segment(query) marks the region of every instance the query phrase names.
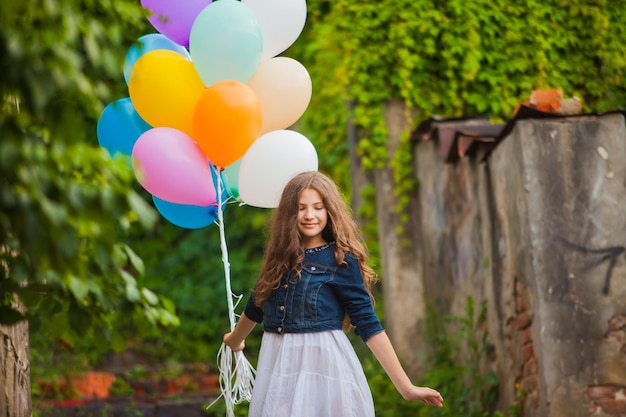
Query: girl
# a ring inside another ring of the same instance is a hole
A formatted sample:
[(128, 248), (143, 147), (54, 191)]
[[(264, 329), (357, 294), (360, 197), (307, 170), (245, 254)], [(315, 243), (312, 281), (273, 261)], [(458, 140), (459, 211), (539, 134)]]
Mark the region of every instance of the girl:
[(259, 354), (255, 384), (249, 408), (249, 417), (355, 417), (374, 416), (373, 400), (361, 365), (344, 331), (351, 325), (372, 351), (403, 398), (441, 407), (443, 399), (437, 390), (414, 386), (403, 369), (387, 335), (373, 309), (370, 288), (376, 278), (374, 272), (367, 264), (368, 257), (357, 225), (334, 183), (323, 174), (314, 171), (298, 174), (286, 185), (274, 214), (270, 238), (261, 270), (254, 289), (234, 330), (224, 336), (224, 343), (234, 351), (243, 350), (244, 340), (257, 323), (263, 322), (264, 333)]

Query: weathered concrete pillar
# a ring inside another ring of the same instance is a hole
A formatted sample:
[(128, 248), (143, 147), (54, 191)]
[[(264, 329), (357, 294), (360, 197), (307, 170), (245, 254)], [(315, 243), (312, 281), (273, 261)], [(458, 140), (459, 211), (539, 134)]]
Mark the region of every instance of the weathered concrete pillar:
[(430, 141), (419, 143), (415, 155), (415, 170), (420, 182), (420, 224), (416, 231), (415, 243), (423, 254), (423, 276), (427, 301), (433, 305), (441, 315), (462, 315), (467, 297), (472, 296), (478, 305), (484, 298), (486, 276), (489, 272), (485, 258), (490, 236), (482, 236), (489, 218), (481, 218), (481, 205), (485, 198), (485, 165), (476, 158), (467, 158), (453, 164), (445, 163), (440, 155), (437, 141)]
[(573, 118), (518, 121), (510, 135), (495, 149), (488, 162), (493, 206), (492, 233), (493, 298), (498, 300), (494, 305), (496, 315), (491, 330), (495, 337), (500, 381), (504, 396), (511, 397), (514, 384), (526, 391), (525, 416), (560, 417), (579, 417), (595, 415), (626, 415), (626, 266), (623, 255), (626, 242), (626, 132), (623, 114)]
[[(439, 141), (435, 139), (416, 142), (414, 152), (415, 173), (420, 182), (419, 193), (420, 217), (413, 243), (422, 254), (422, 263), (425, 299), (440, 317), (451, 316), (467, 319), (466, 307), (470, 297), (475, 305), (474, 320), (476, 320), (482, 303), (488, 301), (487, 313), (490, 323), (497, 312), (492, 294), (498, 294), (498, 300), (505, 298), (507, 293), (500, 295), (502, 289), (493, 290), (491, 276), (491, 217), (489, 213), (492, 202), (488, 185), (487, 164), (478, 157), (464, 158), (455, 163), (444, 162)], [(496, 365), (491, 355), (486, 355), (477, 362), (469, 358), (469, 353), (459, 350), (457, 359), (460, 365), (471, 368), (468, 373), (480, 371), (484, 374), (495, 369)], [(447, 328), (450, 339), (458, 338), (457, 328)], [(481, 327), (478, 333), (470, 336), (474, 341), (480, 341), (484, 331)], [(404, 294), (408, 300), (412, 294)], [(465, 340), (459, 342), (464, 345)]]
[[(382, 265), (382, 284), (385, 300), (385, 326), (399, 356), (405, 363), (410, 374), (418, 374), (419, 355), (424, 353), (423, 348), (422, 326), (425, 313), (421, 261), (419, 249), (409, 244), (407, 237), (414, 236), (419, 222), (419, 216), (409, 216), (409, 222), (402, 222), (402, 214), (396, 210), (398, 199), (396, 193), (396, 184), (392, 166), (388, 162), (385, 166), (374, 170), (374, 178), (376, 186), (376, 202), (379, 240)], [(389, 132), (387, 152), (390, 160), (400, 146), (402, 135), (408, 135), (410, 127), (404, 103), (400, 101), (392, 101), (386, 105), (385, 116)], [(406, 212), (413, 212), (417, 210), (415, 198)]]

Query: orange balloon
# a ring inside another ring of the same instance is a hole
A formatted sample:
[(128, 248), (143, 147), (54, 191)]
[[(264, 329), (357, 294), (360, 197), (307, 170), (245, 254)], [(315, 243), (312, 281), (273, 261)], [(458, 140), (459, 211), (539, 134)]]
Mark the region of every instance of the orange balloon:
[(196, 103), (193, 116), (193, 137), (203, 152), (213, 164), (219, 167), (225, 167), (233, 163), (242, 157), (258, 136), (262, 125), (262, 117), (260, 101), (252, 89), (245, 84), (234, 80), (222, 80), (207, 87)]

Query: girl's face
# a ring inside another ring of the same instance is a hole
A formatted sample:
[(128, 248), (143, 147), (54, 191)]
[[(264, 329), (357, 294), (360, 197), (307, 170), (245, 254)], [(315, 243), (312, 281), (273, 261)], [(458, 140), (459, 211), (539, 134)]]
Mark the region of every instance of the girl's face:
[(297, 220), (298, 228), (304, 243), (304, 248), (310, 248), (320, 246), (326, 243), (322, 236), (322, 232), (327, 225), (328, 215), (325, 205), (318, 191), (313, 189), (305, 189), (300, 193)]

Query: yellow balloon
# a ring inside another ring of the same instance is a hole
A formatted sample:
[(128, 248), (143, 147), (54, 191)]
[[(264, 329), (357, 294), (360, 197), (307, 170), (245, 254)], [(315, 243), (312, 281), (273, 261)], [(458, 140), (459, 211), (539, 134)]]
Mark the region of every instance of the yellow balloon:
[(186, 133), (191, 137), (193, 133), (193, 114), (197, 101), (205, 89), (203, 82), (197, 73), (191, 61), (182, 55), (171, 50), (154, 50), (143, 55), (136, 61), (132, 69), (129, 80), (129, 95), (136, 111), (145, 121), (153, 127), (169, 127), (177, 129)]

